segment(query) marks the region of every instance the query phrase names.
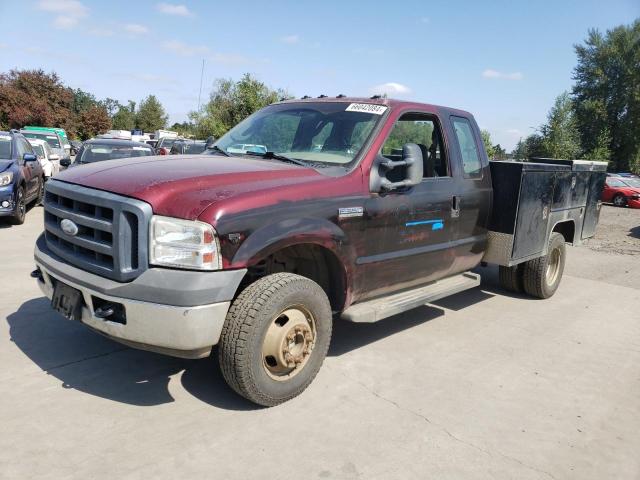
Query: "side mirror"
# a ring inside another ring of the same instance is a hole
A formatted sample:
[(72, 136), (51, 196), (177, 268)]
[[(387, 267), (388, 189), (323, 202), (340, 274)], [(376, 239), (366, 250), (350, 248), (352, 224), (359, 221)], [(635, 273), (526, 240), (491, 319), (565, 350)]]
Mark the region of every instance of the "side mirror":
[[(370, 183), (371, 191), (379, 192), (382, 191), (389, 191), (414, 186), (420, 184), (423, 177), (423, 158), (421, 149), (416, 143), (408, 143), (403, 146), (402, 151), (402, 160), (394, 161), (380, 155), (372, 167)], [(387, 175), (390, 171), (400, 167), (405, 167), (405, 172), (404, 179), (396, 181), (392, 181), (387, 178)]]
[(64, 158), (60, 160), (60, 165), (64, 167), (69, 167), (71, 164), (71, 160), (67, 158)]
[(49, 156), (49, 159), (53, 161), (60, 160), (60, 156), (56, 154), (53, 154)]
[(23, 160), (26, 162), (32, 162), (37, 161), (37, 156), (34, 154), (29, 153), (25, 153), (23, 156)]

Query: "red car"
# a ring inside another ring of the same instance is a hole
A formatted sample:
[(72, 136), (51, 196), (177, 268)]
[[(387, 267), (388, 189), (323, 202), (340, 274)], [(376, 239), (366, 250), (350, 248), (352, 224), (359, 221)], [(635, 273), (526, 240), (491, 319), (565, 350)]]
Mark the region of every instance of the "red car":
[(607, 176), (602, 195), (602, 201), (612, 203), (616, 206), (622, 207), (627, 206), (634, 208), (640, 208), (640, 179), (634, 178), (611, 176)]

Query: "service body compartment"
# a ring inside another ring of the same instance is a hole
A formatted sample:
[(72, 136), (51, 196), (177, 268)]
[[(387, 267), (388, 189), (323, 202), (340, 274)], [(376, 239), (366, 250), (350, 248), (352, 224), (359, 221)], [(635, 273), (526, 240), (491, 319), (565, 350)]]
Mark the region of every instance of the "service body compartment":
[[(557, 165), (568, 165), (571, 169), (570, 174), (561, 174), (562, 184), (558, 183), (554, 195), (554, 203), (552, 210), (557, 211), (567, 209), (582, 208), (582, 227), (577, 232), (574, 244), (593, 236), (598, 223), (601, 207), (601, 196), (606, 176), (607, 163), (584, 160), (561, 160), (541, 158), (534, 158), (533, 161), (540, 163), (545, 163)], [(565, 182), (571, 182), (570, 189), (566, 188)]]
[(560, 175), (570, 173), (570, 167), (565, 165), (553, 165), (544, 163), (491, 161), (490, 164), (494, 196), (493, 209), (489, 230), (487, 250), (483, 261), (509, 266), (543, 255), (546, 249), (548, 227), (550, 220), (551, 207), (554, 200), (554, 187)]
[(583, 239), (593, 236), (599, 218), (600, 198), (606, 174), (606, 163), (574, 160), (537, 159), (531, 162), (497, 161), (490, 162), (494, 196), (493, 208), (488, 237), (488, 245), (483, 261), (506, 266), (511, 266), (546, 254), (549, 235), (555, 229), (563, 233), (569, 242), (579, 244)]

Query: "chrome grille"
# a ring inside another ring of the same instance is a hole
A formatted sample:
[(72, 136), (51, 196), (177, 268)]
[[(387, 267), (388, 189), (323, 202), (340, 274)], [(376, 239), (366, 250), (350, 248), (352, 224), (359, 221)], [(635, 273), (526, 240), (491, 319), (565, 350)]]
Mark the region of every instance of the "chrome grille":
[[(69, 263), (80, 268), (117, 281), (130, 281), (147, 269), (147, 240), (148, 224), (152, 213), (150, 205), (144, 202), (126, 197), (59, 181), (51, 180), (46, 185), (44, 206), (45, 212), (45, 238), (49, 249)], [(63, 231), (60, 224), (63, 219), (69, 219), (77, 225), (79, 231), (74, 235), (69, 235)]]

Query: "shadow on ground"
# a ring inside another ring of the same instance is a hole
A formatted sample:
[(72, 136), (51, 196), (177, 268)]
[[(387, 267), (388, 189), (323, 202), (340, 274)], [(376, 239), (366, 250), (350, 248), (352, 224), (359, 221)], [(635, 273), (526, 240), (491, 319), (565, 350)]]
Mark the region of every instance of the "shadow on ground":
[[(158, 405), (174, 401), (168, 388), (171, 377), (181, 373), (180, 380), (185, 390), (207, 404), (228, 410), (247, 410), (259, 408), (236, 394), (226, 385), (219, 368), (215, 354), (202, 360), (185, 360), (128, 348), (102, 336), (79, 323), (67, 320), (52, 310), (48, 299), (43, 297), (27, 301), (15, 312), (7, 317), (10, 330), (11, 341), (45, 373), (59, 379), (63, 388), (68, 388), (115, 401), (138, 406)], [(444, 315), (444, 309), (431, 306), (424, 306), (373, 324), (356, 324), (337, 320), (334, 324), (334, 332), (328, 356), (339, 356), (413, 327)], [(479, 302), (486, 297), (475, 297)]]
[(627, 234), (631, 237), (640, 239), (640, 225), (635, 227), (634, 227), (629, 230), (629, 234)]

